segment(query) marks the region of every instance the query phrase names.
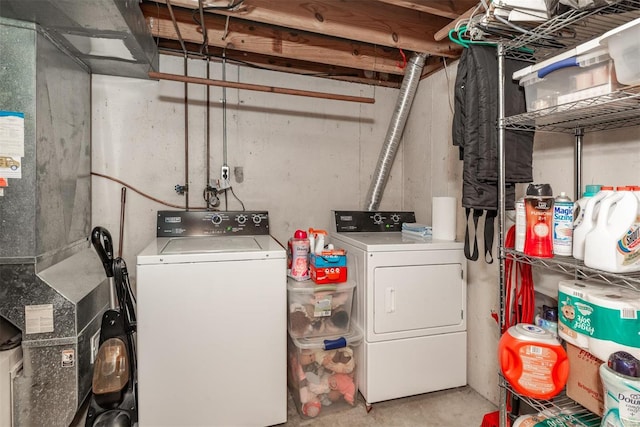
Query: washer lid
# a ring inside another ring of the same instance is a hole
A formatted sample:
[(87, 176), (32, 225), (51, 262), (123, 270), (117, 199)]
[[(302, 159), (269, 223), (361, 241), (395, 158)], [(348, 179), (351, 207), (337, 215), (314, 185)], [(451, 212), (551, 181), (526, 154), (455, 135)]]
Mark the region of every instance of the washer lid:
[(170, 238), (166, 245), (161, 249), (160, 254), (178, 254), (199, 253), (222, 252), (254, 251), (263, 249), (253, 236), (230, 236), (221, 238), (219, 237), (192, 237)]
[(271, 236), (265, 235), (237, 236), (174, 237), (170, 238), (164, 237), (154, 239), (149, 245), (137, 255), (137, 264), (163, 264), (182, 263), (230, 261), (268, 259), (286, 259), (286, 253), (283, 247)]

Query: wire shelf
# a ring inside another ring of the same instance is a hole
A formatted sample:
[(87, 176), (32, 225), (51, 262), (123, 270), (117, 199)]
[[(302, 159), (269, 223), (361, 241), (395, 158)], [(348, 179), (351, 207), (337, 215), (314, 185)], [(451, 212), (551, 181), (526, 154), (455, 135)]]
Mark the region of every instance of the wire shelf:
[[(579, 10), (571, 9), (537, 25), (518, 23), (527, 33), (519, 33), (503, 23), (499, 22), (491, 12), (483, 19), (471, 24), (471, 33), (475, 41), (486, 41), (503, 44), (505, 48), (505, 53), (508, 57), (516, 59), (537, 62), (555, 55), (560, 51), (567, 50), (600, 35), (609, 30), (640, 17), (640, 0), (619, 0), (612, 4), (589, 10)], [(510, 9), (501, 5), (502, 9)]]
[(605, 283), (611, 285), (631, 289), (636, 291), (640, 291), (640, 273), (628, 273), (624, 274), (618, 273), (610, 273), (585, 266), (583, 262), (567, 256), (555, 256), (552, 258), (539, 258), (526, 255), (512, 249), (505, 248), (506, 257), (522, 263), (543, 267), (549, 270), (572, 275), (577, 279), (593, 280)]
[(573, 133), (576, 128), (582, 128), (586, 131), (596, 131), (640, 125), (640, 85), (626, 87), (608, 94), (577, 101), (531, 112), (504, 118), (504, 125), (506, 129)]
[(559, 395), (550, 400), (545, 400), (531, 399), (517, 393), (503, 376), (500, 376), (500, 386), (505, 388), (534, 409), (539, 412), (556, 413), (559, 415), (566, 415), (571, 422), (576, 426), (591, 427), (599, 427), (601, 422), (601, 418), (583, 407), (565, 395), (564, 391)]

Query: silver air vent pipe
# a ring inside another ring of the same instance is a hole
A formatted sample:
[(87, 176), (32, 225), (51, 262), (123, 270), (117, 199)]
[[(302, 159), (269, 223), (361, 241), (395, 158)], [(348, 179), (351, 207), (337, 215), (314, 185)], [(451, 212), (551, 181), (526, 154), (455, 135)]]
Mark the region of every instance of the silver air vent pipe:
[(370, 186), (367, 198), (366, 207), (366, 211), (373, 211), (378, 209), (382, 195), (387, 182), (406, 122), (417, 88), (427, 55), (426, 53), (415, 53), (407, 63), (405, 74), (401, 87), (396, 107), (393, 114), (378, 161), (372, 182)]

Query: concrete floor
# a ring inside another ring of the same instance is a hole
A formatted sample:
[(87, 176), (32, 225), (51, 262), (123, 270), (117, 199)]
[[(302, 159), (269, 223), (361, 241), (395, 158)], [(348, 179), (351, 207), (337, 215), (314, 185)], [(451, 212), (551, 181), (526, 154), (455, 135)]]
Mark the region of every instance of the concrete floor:
[[(491, 412), (497, 409), (494, 405), (467, 386), (458, 388), (425, 394), (373, 404), (371, 411), (367, 413), (363, 398), (360, 395), (354, 407), (319, 416), (313, 419), (301, 419), (290, 396), (288, 400), (288, 421), (277, 427), (303, 427), (307, 426), (320, 427), (378, 427), (480, 427), (485, 413)], [(86, 415), (86, 403), (79, 412), (71, 427), (83, 427)]]

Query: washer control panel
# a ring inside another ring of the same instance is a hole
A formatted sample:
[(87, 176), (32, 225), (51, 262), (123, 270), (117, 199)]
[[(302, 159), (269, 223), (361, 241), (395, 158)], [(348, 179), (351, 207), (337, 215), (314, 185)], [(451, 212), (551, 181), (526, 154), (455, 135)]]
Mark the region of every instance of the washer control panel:
[(157, 237), (196, 236), (239, 235), (269, 235), (269, 220), (267, 211), (158, 211), (157, 218)]
[(402, 223), (416, 223), (415, 212), (408, 211), (333, 211), (335, 220), (335, 230), (338, 232), (381, 232), (402, 231)]

